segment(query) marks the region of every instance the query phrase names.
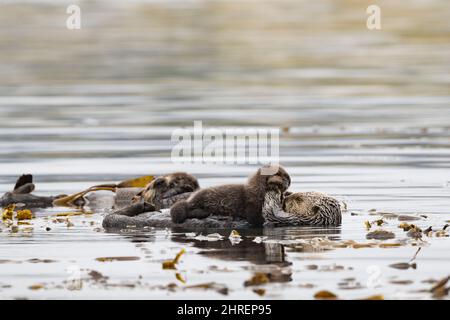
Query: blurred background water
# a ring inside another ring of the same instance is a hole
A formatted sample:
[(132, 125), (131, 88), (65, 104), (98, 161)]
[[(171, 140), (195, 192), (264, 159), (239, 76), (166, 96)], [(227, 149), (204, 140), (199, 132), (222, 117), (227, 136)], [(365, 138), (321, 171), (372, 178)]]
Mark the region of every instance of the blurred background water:
[[(194, 120), (202, 120), (204, 127), (254, 127), (281, 128), (280, 160), (293, 178), (292, 190), (315, 190), (329, 193), (347, 201), (351, 210), (362, 212), (372, 209), (408, 213), (425, 213), (447, 221), (450, 186), (450, 3), (444, 0), (380, 1), (382, 29), (370, 31), (366, 27), (368, 1), (320, 0), (242, 1), (0, 1), (0, 193), (8, 191), (18, 175), (27, 172), (34, 173), (39, 194), (71, 193), (99, 182), (116, 181), (143, 174), (159, 174), (182, 170), (195, 174), (203, 186), (243, 181), (256, 167), (245, 165), (181, 165), (170, 162), (170, 135), (175, 128), (192, 127)], [(2, 297), (150, 297), (147, 289), (129, 291), (70, 291), (65, 290), (29, 291), (27, 286), (36, 282), (65, 278), (70, 255), (77, 265), (98, 267), (93, 259), (103, 253), (131, 255), (128, 251), (137, 249), (123, 236), (92, 232), (92, 227), (81, 223), (77, 228), (48, 234), (36, 227), (32, 238), (10, 237), (6, 232), (0, 233), (0, 259), (25, 260), (34, 256), (59, 260), (44, 272), (37, 265), (0, 263), (0, 283), (15, 284), (11, 289), (0, 289)], [(386, 265), (390, 258), (411, 256), (412, 248), (379, 253), (376, 249), (354, 252), (333, 251), (314, 258), (347, 263), (360, 268), (358, 275), (366, 279), (365, 267), (371, 264)], [(445, 276), (450, 262), (447, 243), (438, 240), (436, 244), (422, 253), (427, 266), (411, 275), (418, 283), (428, 276)], [(150, 282), (168, 282), (161, 274), (159, 263), (149, 266), (132, 260), (102, 271), (120, 280), (135, 277), (137, 272), (150, 272)], [(359, 239), (365, 236), (361, 219), (346, 216), (339, 237)], [(179, 244), (155, 231), (157, 240), (148, 246), (162, 256), (179, 249)], [(81, 9), (81, 30), (67, 30), (66, 7), (77, 3)], [(255, 297), (254, 293), (241, 287), (245, 273), (230, 274), (230, 283), (237, 285), (231, 297)], [(312, 298), (311, 290), (275, 288), (275, 297)], [(294, 269), (304, 267), (305, 254), (291, 253)], [(209, 257), (194, 255), (195, 266), (205, 269), (211, 261)], [(324, 275), (308, 275), (307, 279), (322, 285), (331, 281)], [(231, 267), (248, 268), (252, 261), (224, 263)], [(381, 289), (387, 296), (394, 297), (398, 289), (387, 286)], [(362, 292), (346, 291), (343, 297), (359, 297)], [(300, 236), (303, 231), (290, 230), (287, 237)], [(97, 213), (92, 219), (97, 225), (102, 219)], [(173, 297), (183, 297), (188, 293), (181, 291)], [(121, 267), (130, 263), (134, 271)]]

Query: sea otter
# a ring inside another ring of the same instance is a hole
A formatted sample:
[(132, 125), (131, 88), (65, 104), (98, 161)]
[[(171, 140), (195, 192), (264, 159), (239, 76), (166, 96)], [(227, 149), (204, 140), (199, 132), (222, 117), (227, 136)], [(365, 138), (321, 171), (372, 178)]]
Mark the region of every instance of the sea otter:
[[(269, 183), (275, 185), (282, 192), (286, 191), (290, 185), (291, 181), (290, 177), (283, 167), (279, 166), (267, 166), (261, 168), (249, 178), (246, 184), (232, 184), (213, 187), (202, 189), (194, 193), (186, 200), (179, 201), (171, 207), (170, 212), (173, 222), (178, 223), (182, 223), (187, 219), (195, 218), (202, 219), (209, 217), (210, 215), (219, 216), (224, 216), (234, 218), (241, 218), (249, 222), (253, 226), (262, 226), (264, 222), (262, 214), (262, 209), (266, 192), (267, 192)], [(272, 172), (269, 174), (264, 174), (267, 172)]]
[[(142, 201), (151, 202), (158, 211), (161, 208), (168, 208), (179, 199), (185, 199), (189, 196), (191, 192), (197, 190), (199, 186), (197, 179), (193, 176), (186, 173), (179, 172), (166, 175), (153, 180), (144, 188), (140, 188), (135, 186), (138, 180), (140, 184), (143, 177), (131, 179), (118, 184), (105, 184), (92, 187), (85, 191), (79, 192), (72, 195), (44, 196), (37, 196), (31, 193), (35, 190), (32, 174), (24, 174), (18, 178), (14, 187), (13, 191), (5, 193), (0, 199), (0, 208), (15, 203), (19, 203), (26, 207), (33, 208), (43, 208), (55, 206), (74, 206), (81, 207), (88, 206), (100, 210), (120, 209), (133, 203)], [(115, 191), (110, 194), (103, 194), (94, 191), (104, 190)], [(155, 196), (157, 192), (159, 196)]]
[(159, 177), (147, 185), (147, 187), (140, 192), (133, 198), (133, 202), (144, 202), (153, 204), (156, 211), (157, 211), (163, 208), (169, 208), (176, 202), (183, 199), (187, 199), (191, 193), (199, 189), (200, 187), (197, 179), (193, 175), (183, 172), (174, 172), (176, 173), (167, 174)]
[(5, 193), (0, 199), (0, 207), (4, 207), (11, 204), (22, 204), (26, 207), (31, 208), (41, 208), (50, 207), (53, 205), (53, 201), (60, 198), (66, 195), (50, 196), (38, 196), (31, 194), (34, 190), (35, 186), (33, 182), (33, 176), (30, 174), (24, 174), (18, 178), (14, 187), (13, 191)]
[(336, 226), (340, 225), (342, 220), (341, 209), (341, 205), (339, 201), (323, 193), (317, 192), (305, 192), (293, 193), (285, 197), (284, 192), (277, 186), (273, 184), (269, 186), (269, 190), (266, 195), (263, 207), (263, 215), (266, 225), (312, 226)]
[[(132, 199), (132, 204), (121, 208), (105, 216), (102, 224), (105, 228), (112, 229), (124, 228), (128, 226), (144, 227), (148, 226), (155, 227), (168, 227), (173, 225), (170, 219), (169, 214), (160, 212), (160, 210), (169, 208), (178, 201), (187, 199), (192, 193), (200, 188), (198, 181), (194, 176), (183, 172), (176, 172), (159, 177), (150, 183), (136, 195)], [(124, 196), (129, 198), (129, 194)], [(125, 204), (127, 199), (123, 199)]]

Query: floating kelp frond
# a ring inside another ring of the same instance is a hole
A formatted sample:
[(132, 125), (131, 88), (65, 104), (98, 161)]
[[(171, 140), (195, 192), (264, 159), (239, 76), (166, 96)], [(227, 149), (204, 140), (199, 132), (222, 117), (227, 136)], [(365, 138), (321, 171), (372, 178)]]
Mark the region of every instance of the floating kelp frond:
[(250, 286), (255, 286), (265, 284), (270, 282), (269, 276), (267, 273), (257, 272), (248, 280), (244, 282), (244, 285), (245, 287)]
[(176, 264), (178, 264), (180, 259), (185, 252), (186, 252), (185, 249), (181, 249), (180, 251), (173, 260), (169, 260), (165, 261), (162, 263), (162, 267), (164, 270), (169, 269), (169, 270), (172, 269), (172, 270), (176, 269)]
[(400, 243), (382, 243), (378, 245), (380, 246), (378, 247), (383, 248), (388, 248), (399, 247), (403, 245)]
[(25, 209), (17, 212), (16, 216), (18, 221), (23, 220), (31, 220), (33, 217), (33, 215), (31, 211), (27, 209)]
[(372, 232), (369, 232), (366, 236), (367, 239), (386, 240), (395, 238), (395, 234), (393, 232), (382, 230), (376, 230)]
[(412, 258), (411, 259), (408, 263), (399, 263), (391, 264), (390, 267), (393, 268), (402, 270), (406, 270), (410, 268), (415, 269), (417, 268), (417, 264), (414, 262), (413, 262), (416, 258), (418, 254), (421, 250), (421, 247), (419, 247)]
[(150, 175), (146, 176), (144, 176), (127, 180), (124, 181), (117, 184), (117, 188), (143, 188), (147, 186), (148, 184), (154, 180), (154, 176)]
[(367, 221), (364, 222), (365, 224), (366, 229), (369, 230), (370, 230), (373, 225), (381, 226), (386, 223), (383, 219), (379, 219), (371, 222)]
[(388, 212), (378, 212), (380, 213), (376, 213), (386, 219), (393, 219), (398, 218), (399, 215), (394, 213)]
[(422, 218), (420, 217), (408, 215), (402, 215), (398, 216), (398, 221), (412, 221), (421, 220)]
[(413, 228), (409, 229), (408, 233), (407, 231), (407, 236), (416, 239), (418, 239), (422, 238), (422, 231), (419, 227), (415, 226)]
[(154, 179), (154, 176), (144, 176), (132, 179), (123, 181), (118, 184), (107, 184), (97, 185), (89, 188), (85, 190), (71, 195), (59, 198), (54, 200), (53, 204), (56, 206), (71, 206), (76, 205), (77, 200), (85, 203), (83, 199), (85, 195), (91, 192), (98, 191), (107, 191), (116, 192), (117, 189), (122, 188), (143, 188)]
[(417, 264), (415, 263), (397, 263), (389, 265), (392, 268), (403, 270), (406, 270), (410, 268), (415, 269), (417, 268)]
[(29, 286), (30, 291), (31, 290), (35, 290), (33, 291), (38, 290), (45, 288), (44, 287), (44, 285), (42, 284), (37, 284)]
[(437, 232), (436, 230), (435, 236), (438, 237), (449, 237), (449, 234), (444, 230), (438, 230)]
[(450, 280), (450, 276), (447, 277), (441, 280), (435, 285), (430, 289), (430, 291), (432, 294), (434, 298), (440, 298), (444, 297), (448, 295), (450, 290), (450, 287), (446, 287), (446, 285), (449, 281)]
[(210, 283), (206, 283), (188, 286), (184, 287), (184, 289), (198, 289), (209, 290), (213, 290), (223, 295), (228, 295), (229, 290), (228, 289), (226, 286), (213, 282), (208, 282)]
[(255, 293), (260, 296), (264, 296), (266, 292), (266, 290), (265, 289), (257, 288), (258, 289), (254, 288), (256, 289), (251, 290)]
[(413, 224), (411, 224), (404, 222), (402, 223), (397, 227), (403, 229), (404, 232), (405, 230), (405, 232), (410, 230), (411, 229), (417, 227)]
[(90, 215), (94, 213), (92, 212), (64, 212), (62, 213), (58, 213), (57, 212), (56, 217), (64, 217), (73, 216)]
[(176, 275), (175, 275), (177, 280), (184, 284), (185, 282), (186, 284), (186, 281), (180, 273), (176, 273)]
[(131, 261), (140, 260), (140, 258), (135, 256), (119, 256), (115, 257), (100, 257), (95, 259), (96, 261), (103, 262), (123, 261)]
[(374, 295), (367, 297), (360, 300), (384, 300), (384, 296), (382, 295)]
[(13, 217), (16, 206), (16, 204), (11, 204), (9, 205), (3, 209), (2, 215), (2, 219), (5, 220), (13, 220)]
[(412, 258), (411, 257), (410, 263), (414, 261), (416, 258), (418, 254), (421, 250), (423, 248), (419, 247)]
[(336, 299), (338, 298), (337, 295), (331, 292), (326, 290), (323, 290), (318, 292), (314, 295), (315, 300), (316, 299)]

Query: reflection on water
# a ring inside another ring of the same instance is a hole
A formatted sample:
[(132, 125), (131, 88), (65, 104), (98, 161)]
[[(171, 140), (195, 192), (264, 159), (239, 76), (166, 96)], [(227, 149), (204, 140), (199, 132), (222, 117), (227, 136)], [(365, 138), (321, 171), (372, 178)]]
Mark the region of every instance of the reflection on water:
[[(269, 265), (289, 270), (290, 282), (267, 284), (266, 298), (312, 298), (315, 290), (330, 289), (344, 298), (361, 298), (378, 292), (390, 298), (412, 297), (429, 298), (427, 294), (416, 292), (430, 286), (422, 280), (447, 276), (449, 263), (447, 238), (430, 238), (418, 257), (418, 270), (401, 271), (387, 267), (392, 263), (410, 260), (416, 249), (410, 245), (387, 249), (372, 248), (313, 251), (275, 243), (274, 247), (252, 241), (256, 235), (276, 242), (327, 237), (335, 241), (365, 241), (364, 221), (377, 219), (368, 210), (426, 214), (428, 218), (416, 224), (438, 230), (448, 220), (450, 144), (450, 24), (450, 3), (443, 1), (377, 1), (382, 11), (382, 31), (366, 30), (366, 4), (355, 1), (166, 1), (79, 1), (82, 11), (82, 30), (70, 31), (65, 28), (65, 8), (57, 1), (0, 1), (0, 192), (8, 191), (19, 173), (34, 173), (39, 194), (70, 193), (104, 181), (117, 181), (144, 174), (159, 174), (181, 170), (197, 175), (202, 186), (242, 182), (255, 167), (198, 164), (184, 165), (170, 163), (170, 136), (173, 129), (193, 125), (194, 120), (203, 120), (203, 127), (244, 126), (282, 127), (280, 158), (292, 177), (292, 190), (316, 190), (326, 192), (346, 201), (350, 208), (340, 229), (314, 229), (240, 230), (244, 241), (234, 246), (227, 239), (216, 242), (193, 241), (180, 230), (152, 230), (114, 234), (98, 230), (102, 214), (71, 217), (74, 227), (42, 217), (60, 212), (61, 208), (39, 212), (32, 231), (11, 234), (3, 224), (0, 229), (0, 296), (7, 298), (33, 297), (176, 298), (205, 298), (204, 291), (154, 289), (177, 281), (174, 272), (161, 269), (161, 261), (175, 256), (182, 246), (188, 250), (179, 267), (187, 285), (210, 282), (226, 283), (231, 298), (257, 298), (257, 294), (242, 285), (253, 273)], [(86, 268), (98, 270), (114, 282), (107, 290), (89, 282), (80, 291), (58, 288), (76, 266), (84, 276)], [(367, 287), (367, 267), (375, 265), (383, 271), (380, 288)], [(338, 286), (340, 280), (353, 277), (364, 286), (360, 290), (345, 290)], [(138, 256), (140, 260), (104, 263), (94, 259), (107, 256)], [(386, 227), (395, 232), (399, 241), (405, 238), (394, 219)], [(412, 279), (411, 285), (391, 285), (391, 281)], [(28, 263), (31, 258), (56, 260), (52, 263)], [(45, 283), (44, 290), (28, 290), (35, 283)], [(225, 297), (212, 291), (206, 298)], [(227, 238), (231, 230), (219, 231)], [(133, 291), (122, 285), (135, 284)], [(305, 267), (318, 264), (317, 271)]]

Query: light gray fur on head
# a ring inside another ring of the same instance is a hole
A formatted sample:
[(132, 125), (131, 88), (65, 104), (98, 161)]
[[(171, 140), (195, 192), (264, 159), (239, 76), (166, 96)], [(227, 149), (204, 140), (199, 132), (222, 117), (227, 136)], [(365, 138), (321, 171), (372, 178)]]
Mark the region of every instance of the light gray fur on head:
[(294, 193), (285, 198), (283, 202), (281, 191), (271, 190), (266, 195), (263, 210), (263, 214), (266, 224), (300, 225), (317, 226), (336, 226), (341, 224), (342, 217), (341, 212), (341, 207), (339, 201), (323, 193), (315, 192)]

